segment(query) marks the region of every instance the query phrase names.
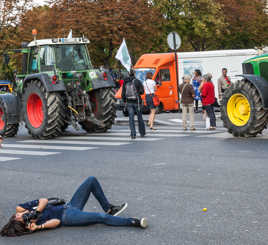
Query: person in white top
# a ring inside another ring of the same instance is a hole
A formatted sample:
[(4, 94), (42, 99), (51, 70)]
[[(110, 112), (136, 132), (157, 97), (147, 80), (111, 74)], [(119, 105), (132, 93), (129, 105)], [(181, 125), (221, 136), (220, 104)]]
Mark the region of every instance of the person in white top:
[(153, 74), (150, 72), (149, 71), (146, 75), (146, 80), (144, 83), (144, 88), (146, 96), (146, 102), (147, 106), (150, 110), (150, 114), (149, 118), (148, 125), (149, 126), (151, 130), (157, 130), (153, 127), (154, 123), (156, 110), (156, 108), (153, 102), (153, 97), (156, 90), (156, 82), (153, 80), (152, 79)]

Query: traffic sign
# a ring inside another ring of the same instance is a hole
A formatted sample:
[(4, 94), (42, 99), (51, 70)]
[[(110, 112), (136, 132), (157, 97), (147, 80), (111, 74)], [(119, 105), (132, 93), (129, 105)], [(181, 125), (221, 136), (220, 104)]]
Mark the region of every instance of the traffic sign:
[(181, 39), (178, 33), (176, 32), (172, 32), (168, 34), (167, 41), (168, 45), (170, 48), (171, 49), (175, 51), (180, 48), (181, 44)]

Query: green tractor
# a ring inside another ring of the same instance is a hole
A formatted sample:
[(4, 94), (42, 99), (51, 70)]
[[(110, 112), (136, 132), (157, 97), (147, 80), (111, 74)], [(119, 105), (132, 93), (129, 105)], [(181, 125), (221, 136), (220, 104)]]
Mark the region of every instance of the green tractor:
[[(0, 135), (11, 137), (16, 135), (20, 122), (24, 122), (26, 127), (33, 138), (42, 139), (47, 139), (56, 137), (61, 135), (69, 124), (78, 129), (80, 124), (83, 129), (88, 132), (104, 132), (111, 128), (116, 116), (115, 106), (114, 89), (115, 85), (112, 78), (108, 72), (94, 69), (91, 63), (87, 47), (89, 40), (83, 37), (80, 38), (60, 38), (37, 40), (31, 42), (23, 45), (22, 49), (13, 51), (13, 53), (22, 53), (22, 74), (16, 74), (12, 84), (13, 92), (9, 93), (0, 94)], [(5, 65), (8, 66), (10, 50), (4, 54)]]
[(221, 115), (224, 125), (228, 130), (232, 134), (236, 137), (254, 137), (261, 133), (266, 128), (268, 121), (268, 54), (255, 57), (245, 61), (243, 64), (243, 75), (241, 75), (242, 79), (238, 81), (224, 92), (221, 108)]

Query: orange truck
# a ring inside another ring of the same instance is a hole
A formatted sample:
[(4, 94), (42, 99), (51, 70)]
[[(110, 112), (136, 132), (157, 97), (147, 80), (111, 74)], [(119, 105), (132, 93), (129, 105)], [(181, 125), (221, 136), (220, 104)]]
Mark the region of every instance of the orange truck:
[[(140, 57), (134, 67), (136, 77), (144, 83), (147, 72), (153, 72), (153, 78), (159, 85), (156, 93), (161, 101), (158, 111), (173, 111), (179, 109), (178, 96), (178, 84), (182, 83), (182, 77), (185, 75), (193, 75), (195, 69), (199, 69), (204, 74), (209, 72), (212, 74), (217, 98), (218, 96), (218, 89), (217, 80), (221, 75), (221, 71), (223, 67), (228, 69), (228, 74), (233, 82), (237, 80), (236, 76), (242, 74), (242, 64), (244, 60), (251, 58), (259, 54), (259, 50), (249, 49), (242, 50), (221, 50), (213, 51), (191, 52), (177, 52), (178, 61), (177, 59), (178, 69), (178, 83), (176, 77), (176, 70), (175, 53), (165, 53), (145, 54)], [(121, 88), (116, 95), (117, 100), (121, 98)]]

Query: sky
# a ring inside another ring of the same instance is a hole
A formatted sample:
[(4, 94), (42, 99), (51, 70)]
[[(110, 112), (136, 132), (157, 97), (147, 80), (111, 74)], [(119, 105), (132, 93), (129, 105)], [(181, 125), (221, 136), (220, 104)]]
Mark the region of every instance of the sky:
[(45, 0), (34, 0), (34, 4), (37, 5), (44, 5), (45, 4)]

